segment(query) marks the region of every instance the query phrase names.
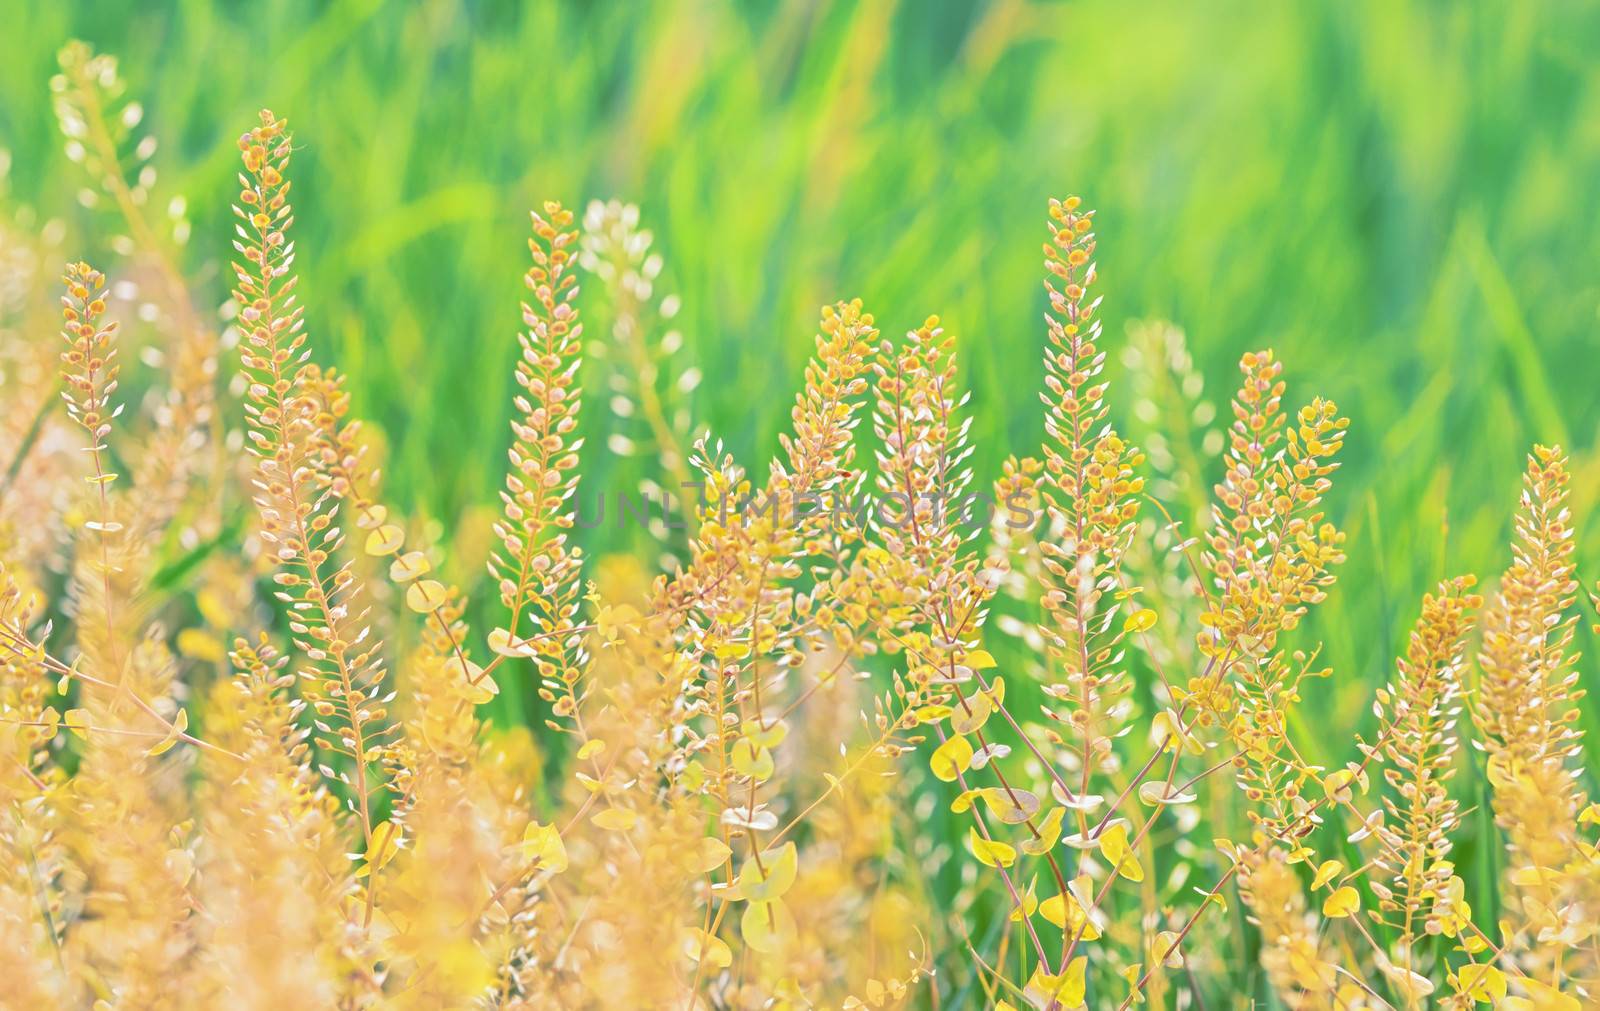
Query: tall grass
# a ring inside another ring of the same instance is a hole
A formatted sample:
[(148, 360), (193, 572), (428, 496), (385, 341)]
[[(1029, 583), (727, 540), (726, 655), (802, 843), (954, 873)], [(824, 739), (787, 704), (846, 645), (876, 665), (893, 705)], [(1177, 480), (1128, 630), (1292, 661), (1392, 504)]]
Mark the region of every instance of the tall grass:
[[(320, 359), (351, 367), (321, 394), (378, 424), (329, 430), (335, 462), (377, 472), (405, 541), (400, 574), (426, 563), (474, 605), (423, 594), (431, 621), (392, 631), (387, 658), (432, 649), (446, 667), (457, 622), (495, 628), (494, 591), (476, 585), (491, 549), (505, 416), (517, 413), (504, 348), (508, 216), (543, 192), (637, 193), (664, 263), (638, 275), (682, 296), (679, 313), (627, 322), (638, 288), (596, 272), (584, 292), (608, 361), (591, 356), (581, 469), (593, 488), (676, 483), (665, 441), (690, 442), (695, 418), (738, 460), (763, 459), (777, 442), (782, 414), (752, 410), (803, 368), (802, 317), (839, 290), (860, 291), (882, 319), (916, 320), (934, 303), (960, 354), (978, 476), (1000, 472), (1002, 452), (1037, 440), (1038, 415), (1015, 391), (1033, 386), (1041, 331), (1015, 280), (1032, 272), (1027, 221), (1062, 176), (1093, 181), (1112, 236), (1095, 258), (1116, 284), (1106, 311), (1111, 379), (1138, 397), (1112, 398), (1110, 418), (1146, 447), (1152, 429), (1171, 441), (1149, 461), (1182, 530), (1148, 508), (1129, 561), (1163, 620), (1182, 611), (1189, 564), (1164, 548), (1192, 533), (1207, 488), (1223, 476), (1201, 394), (1233, 385), (1227, 359), (1261, 342), (1355, 417), (1337, 486), (1322, 507), (1357, 549), (1293, 636), (1337, 676), (1303, 683), (1307, 706), (1376, 744), (1383, 726), (1369, 710), (1424, 590), (1457, 571), (1502, 569), (1513, 468), (1536, 439), (1577, 445), (1568, 480), (1580, 564), (1594, 488), (1582, 370), (1568, 367), (1592, 320), (1592, 285), (1570, 267), (1594, 249), (1583, 223), (1592, 153), (1580, 128), (1594, 91), (1570, 45), (1594, 31), (1576, 8), (1527, 6), (1508, 21), (1402, 7), (1281, 13), (1238, 29), (1183, 13), (1130, 25), (1107, 8), (1010, 5), (928, 18), (868, 5), (806, 15), (787, 9), (718, 16), (665, 6), (634, 21), (604, 11), (482, 12), (483, 22), (346, 7), (244, 27), (198, 9), (80, 26), (109, 38), (158, 32), (199, 53), (248, 52), (249, 69), (124, 61), (145, 114), (106, 117), (124, 164), (123, 190), (59, 162), (46, 93), (52, 11), (13, 67), (7, 129), (17, 263), (103, 252), (146, 309), (112, 306), (141, 362), (124, 379), (160, 450), (110, 447), (114, 466), (153, 494), (140, 563), (78, 568), (73, 593), (109, 572), (143, 570), (140, 600), (154, 595), (186, 671), (217, 669), (219, 645), (269, 623), (234, 544), (253, 527), (245, 485), (227, 481), (230, 421), (205, 403), (226, 230), (213, 195), (228, 185), (223, 123), (265, 91), (294, 108), (309, 145), (299, 159), (299, 241), (320, 251), (307, 277)], [(124, 526), (99, 535), (111, 552), (130, 524), (67, 506), (53, 480), (77, 473), (73, 444), (44, 405), (48, 374), (26, 352), (7, 358), (8, 437), (30, 448), (27, 479), (7, 483), (7, 513)], [(916, 830), (889, 810), (906, 854), (904, 890), (956, 896), (994, 942), (1005, 890), (968, 889), (949, 854), (968, 827), (915, 775)], [(1501, 768), (1470, 758), (1449, 790), (1468, 812), (1457, 832), (1463, 894), (1486, 924), (1518, 896), (1503, 892), (1491, 816)], [(1005, 672), (1030, 669), (1040, 605), (1028, 581), (1052, 578), (1037, 545), (1023, 544), (999, 611), (990, 651)], [(646, 553), (646, 572), (690, 556), (686, 534), (603, 527), (570, 535), (608, 574), (613, 553)], [(1183, 321), (1197, 365), (1154, 353), (1118, 364), (1125, 320), (1158, 312)], [(482, 710), (498, 724), (541, 723), (559, 702), (517, 676)], [(628, 326), (645, 326), (650, 355), (676, 330), (684, 345), (656, 380), (665, 426), (652, 422)], [(1138, 705), (1148, 707), (1161, 665), (1194, 665), (1205, 646), (1167, 635), (1129, 672)], [(1334, 768), (1358, 754), (1343, 735), (1310, 734), (1294, 707), (1284, 714), (1308, 763)], [(976, 993), (959, 945), (934, 944), (946, 1001)], [(111, 605), (108, 664), (119, 670), (118, 635), (131, 658), (148, 612)], [(1413, 77), (1461, 82), (1443, 111), (1411, 98)], [(7, 544), (48, 555), (53, 523), (10, 525)], [(357, 555), (379, 614), (404, 597)], [(1220, 834), (1240, 814), (1219, 790), (1203, 817)], [(1031, 712), (1045, 678), (1010, 679), (1015, 704)], [(41, 330), (25, 296), (6, 325), (35, 340)], [(93, 204), (54, 225), (28, 206), (61, 215), (77, 189)], [(497, 97), (479, 117), (451, 112), (480, 89)], [(378, 91), (383, 61), (397, 61), (399, 90)], [(369, 63), (331, 70), (346, 42)], [(692, 41), (705, 55), (686, 71), (674, 56)], [(1238, 964), (1236, 991), (1266, 986)], [(308, 103), (314, 85), (352, 101)], [(378, 500), (355, 498), (345, 512), (357, 519)], [(474, 702), (486, 691), (463, 657)], [(535, 794), (564, 777), (528, 777)], [(478, 396), (488, 375), (506, 395)], [(1539, 116), (1510, 116), (1515, 98)]]

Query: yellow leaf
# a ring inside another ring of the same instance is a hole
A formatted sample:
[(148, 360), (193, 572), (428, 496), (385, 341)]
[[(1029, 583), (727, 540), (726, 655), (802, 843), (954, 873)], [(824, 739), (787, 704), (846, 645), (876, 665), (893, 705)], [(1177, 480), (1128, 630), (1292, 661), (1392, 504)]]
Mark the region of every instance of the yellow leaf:
[(930, 767), (934, 775), (941, 780), (948, 782), (955, 780), (969, 768), (973, 755), (973, 750), (969, 742), (962, 736), (952, 736), (937, 748), (930, 758)]
[(1022, 901), (1020, 906), (1013, 906), (1008, 918), (1013, 922), (1020, 922), (1023, 918), (1032, 916), (1037, 911), (1039, 904), (1035, 891), (1035, 883), (1031, 879), (1021, 897)]
[(157, 756), (171, 749), (178, 741), (187, 728), (188, 722), (186, 710), (179, 709), (176, 713), (172, 723), (165, 737), (146, 752), (146, 756)]
[(373, 827), (371, 837), (364, 856), (367, 867), (381, 869), (391, 861), (400, 849), (400, 832), (394, 824), (384, 820)]
[(581, 761), (585, 761), (599, 754), (605, 750), (606, 742), (600, 739), (591, 739), (583, 744), (576, 754), (576, 758)]
[(1324, 788), (1328, 799), (1340, 800), (1349, 797), (1348, 789), (1355, 778), (1355, 773), (1348, 769), (1340, 769), (1328, 774), (1324, 781)]
[(969, 827), (969, 845), (975, 857), (987, 866), (996, 867), (1008, 867), (1016, 860), (1016, 850), (1008, 844), (995, 840), (986, 840), (979, 835), (975, 827)]
[(1174, 711), (1169, 708), (1156, 714), (1152, 722), (1152, 740), (1158, 743), (1163, 750), (1180, 747), (1191, 755), (1199, 755), (1204, 753), (1204, 745), (1192, 734), (1187, 731), (1183, 722)]
[(996, 708), (1002, 707), (1005, 699), (1005, 682), (1003, 677), (995, 674), (990, 681), (990, 687), (986, 693), (990, 698)]
[(965, 657), (965, 665), (975, 671), (995, 668), (998, 664), (988, 651), (981, 649), (968, 651)]
[(1502, 972), (1492, 965), (1472, 963), (1463, 966), (1458, 973), (1458, 978), (1462, 991), (1476, 1001), (1488, 1003), (1504, 998), (1507, 992), (1507, 981)]
[(608, 832), (627, 832), (639, 819), (639, 812), (627, 807), (609, 807), (589, 819), (599, 828), (603, 828)]
[(764, 725), (760, 720), (744, 723), (741, 734), (756, 745), (765, 748), (775, 748), (786, 738), (788, 731), (787, 725), (779, 720), (775, 720), (769, 725)]
[(789, 890), (796, 878), (798, 866), (797, 848), (794, 842), (787, 842), (778, 849), (763, 852), (759, 861), (752, 857), (746, 860), (741, 870), (739, 882), (743, 895), (752, 902), (769, 902), (779, 898)]
[(399, 556), (390, 565), (390, 578), (396, 582), (407, 582), (431, 571), (431, 565), (422, 551), (412, 551)]
[(1020, 846), (1024, 853), (1037, 856), (1048, 852), (1059, 842), (1065, 808), (1055, 807), (1047, 814), (1038, 828), (1039, 837), (1026, 839)]
[(1509, 875), (1510, 880), (1515, 884), (1525, 888), (1553, 888), (1559, 880), (1559, 873), (1554, 869), (1540, 867), (1536, 865), (1529, 865), (1517, 869)]
[(1099, 841), (1099, 848), (1102, 855), (1121, 876), (1133, 882), (1140, 882), (1144, 880), (1143, 868), (1128, 846), (1126, 824), (1119, 822), (1106, 829), (1102, 834)]
[(1036, 795), (1030, 791), (1014, 788), (988, 788), (982, 791), (983, 798), (996, 818), (1007, 824), (1020, 824), (1027, 821), (1037, 812), (1040, 803)]
[(1042, 965), (1036, 968), (1028, 984), (1028, 989), (1040, 999), (1041, 1006), (1047, 1006), (1053, 1003), (1064, 1008), (1076, 1008), (1083, 1004), (1086, 988), (1086, 956), (1081, 955), (1074, 958), (1061, 974), (1053, 976), (1043, 971)]
[(539, 869), (555, 873), (560, 873), (566, 870), (569, 865), (568, 856), (559, 833), (553, 825), (542, 825), (537, 822), (530, 822), (524, 833), (522, 848), (523, 855), (530, 860), (537, 860)]
[(731, 849), (720, 839), (713, 837), (704, 837), (699, 844), (699, 849), (695, 856), (693, 869), (702, 873), (709, 873), (724, 865), (728, 860), (731, 854)]
[(1340, 918), (1349, 916), (1360, 908), (1359, 894), (1354, 887), (1345, 886), (1335, 890), (1325, 901), (1322, 908), (1323, 914), (1331, 918)]
[(375, 556), (389, 555), (398, 550), (404, 544), (404, 534), (399, 526), (391, 524), (385, 524), (374, 529), (369, 533), (365, 543), (365, 550), (368, 555)]
[(993, 703), (985, 694), (978, 692), (966, 699), (964, 705), (958, 704), (953, 710), (950, 716), (951, 730), (958, 735), (974, 733), (984, 725), (994, 709)]
[(1076, 902), (1068, 895), (1057, 894), (1046, 898), (1039, 905), (1039, 912), (1047, 920), (1059, 928), (1066, 929), (1068, 910), (1077, 911)]
[(1123, 633), (1132, 633), (1146, 631), (1155, 626), (1157, 622), (1157, 612), (1149, 608), (1142, 608), (1130, 614), (1123, 624)]
[(1047, 898), (1039, 904), (1039, 912), (1048, 921), (1064, 931), (1071, 937), (1078, 937), (1082, 940), (1092, 941), (1100, 938), (1101, 932), (1091, 919), (1087, 916), (1083, 908), (1071, 894), (1057, 894)]
[(387, 516), (387, 510), (385, 506), (373, 503), (357, 510), (355, 523), (359, 528), (371, 530), (383, 524)]
[(760, 783), (771, 778), (775, 770), (775, 763), (771, 752), (768, 748), (756, 745), (749, 737), (741, 737), (734, 743), (731, 754), (731, 763), (735, 771)]
[(702, 962), (721, 970), (732, 965), (732, 952), (728, 945), (720, 939), (698, 928), (687, 928), (683, 935), (683, 950), (686, 957), (697, 962)]
[(492, 676), (487, 675), (479, 665), (458, 655), (452, 655), (443, 662), (442, 669), (444, 673), (458, 684), (469, 701), (476, 705), (486, 704), (498, 694), (499, 688)]
[[(1575, 997), (1561, 993), (1557, 987), (1526, 977), (1517, 977), (1516, 984), (1528, 994), (1529, 1001), (1524, 1005), (1531, 1011), (1580, 1011), (1581, 1005)], [(1518, 998), (1509, 998), (1508, 1003)]]
[(781, 901), (774, 900), (769, 902), (749, 902), (741, 918), (741, 933), (747, 945), (753, 950), (764, 953), (776, 952), (797, 935), (796, 926), (793, 916)]
[(982, 789), (969, 789), (962, 792), (951, 802), (950, 809), (952, 813), (961, 814), (967, 812), (975, 801), (982, 793)]
[(1157, 934), (1152, 949), (1152, 961), (1160, 964), (1166, 968), (1173, 969), (1182, 967), (1182, 955), (1178, 947), (1178, 935), (1171, 931), (1162, 931)]
[(90, 725), (90, 714), (87, 709), (80, 708), (68, 710), (65, 715), (65, 726), (78, 737), (87, 738)]
[(535, 655), (535, 650), (531, 642), (527, 640), (517, 640), (513, 642), (510, 632), (503, 628), (496, 628), (489, 633), (488, 644), (492, 651), (501, 655), (513, 657), (530, 657)]
[(1321, 864), (1316, 872), (1311, 887), (1313, 891), (1321, 888), (1344, 871), (1344, 865), (1339, 860), (1330, 860)]
[(406, 592), (406, 602), (409, 608), (418, 613), (430, 613), (444, 604), (447, 598), (446, 588), (437, 580), (422, 580), (411, 585)]
[(1132, 1003), (1146, 1003), (1143, 991), (1137, 988), (1143, 964), (1135, 962), (1120, 970), (1119, 975), (1126, 980), (1130, 988), (1130, 994), (1128, 1000)]

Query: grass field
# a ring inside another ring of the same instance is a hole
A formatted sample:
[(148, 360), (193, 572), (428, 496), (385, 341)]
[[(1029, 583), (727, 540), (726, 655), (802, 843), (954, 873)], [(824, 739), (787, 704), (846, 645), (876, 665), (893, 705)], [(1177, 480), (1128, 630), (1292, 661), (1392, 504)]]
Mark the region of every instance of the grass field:
[[(107, 235), (75, 197), (85, 183), (65, 157), (48, 89), (59, 47), (74, 37), (114, 54), (159, 146), (153, 207), (184, 195), (193, 235), (176, 254), (207, 306), (225, 301), (237, 133), (264, 104), (295, 123), (301, 290), (319, 349), (350, 374), (356, 409), (382, 432), (386, 497), (437, 521), (455, 540), (450, 578), (478, 582), (501, 474), (528, 209), (544, 199), (633, 201), (664, 262), (658, 288), (681, 297), (679, 362), (701, 373), (683, 399), (690, 415), (747, 463), (771, 456), (811, 349), (818, 305), (859, 296), (891, 335), (937, 312), (954, 337), (972, 402), (978, 480), (991, 480), (1007, 454), (1038, 451), (1044, 302), (1038, 263), (1046, 198), (1081, 192), (1094, 207), (1115, 419), (1138, 439), (1156, 425), (1138, 414), (1122, 346), (1141, 320), (1169, 320), (1184, 332), (1205, 392), (1224, 420), (1241, 352), (1271, 346), (1285, 364), (1292, 402), (1327, 395), (1352, 419), (1344, 463), (1326, 509), (1350, 536), (1338, 583), (1295, 636), (1322, 649), (1334, 676), (1308, 687), (1309, 709), (1330, 726), (1369, 731), (1371, 691), (1387, 679), (1423, 593), (1443, 577), (1473, 571), (1491, 585), (1503, 567), (1524, 458), (1533, 442), (1559, 443), (1571, 453), (1580, 578), (1600, 572), (1600, 373), (1595, 364), (1600, 312), (1600, 6), (1560, 0), (1511, 4), (1360, 0), (1348, 3), (878, 2), (423, 3), (12, 3), (0, 47), (0, 145), (9, 155), (0, 201), (13, 218), (62, 219), (62, 258)], [(608, 451), (608, 434), (637, 428), (607, 413), (606, 363), (591, 363), (585, 488), (624, 491), (665, 475), (646, 449), (628, 458)], [(605, 528), (586, 537), (593, 554), (649, 549), (646, 532)], [(513, 684), (493, 706), (500, 718), (539, 723), (542, 704)], [(1350, 734), (1310, 731), (1330, 760), (1350, 757)], [(1579, 724), (1600, 741), (1600, 704), (1586, 699)], [(1487, 820), (1468, 817), (1463, 847), (1479, 845)], [(1473, 902), (1492, 903), (1493, 879), (1469, 881)], [(1458, 784), (1464, 796), (1481, 795), (1474, 760)], [(1181, 517), (1198, 501), (1188, 492), (1167, 504)], [(1204, 459), (1204, 485), (1220, 478), (1220, 462)], [(90, 248), (113, 276), (117, 255)]]

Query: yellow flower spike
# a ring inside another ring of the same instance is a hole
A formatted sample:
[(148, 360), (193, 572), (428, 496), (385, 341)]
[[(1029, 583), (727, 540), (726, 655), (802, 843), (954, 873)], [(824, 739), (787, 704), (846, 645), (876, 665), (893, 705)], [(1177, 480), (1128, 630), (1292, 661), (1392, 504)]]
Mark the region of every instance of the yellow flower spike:
[(973, 754), (973, 747), (963, 736), (952, 736), (937, 748), (930, 757), (930, 769), (938, 779), (947, 782), (954, 781), (970, 767)]
[(1331, 918), (1341, 918), (1350, 916), (1360, 908), (1360, 902), (1359, 895), (1355, 888), (1350, 886), (1344, 886), (1335, 890), (1324, 902), (1322, 908), (1323, 914)]
[(974, 856), (981, 862), (990, 867), (1008, 867), (1015, 862), (1017, 852), (1012, 846), (997, 840), (987, 840), (981, 837), (975, 827), (969, 827), (969, 846)]
[(1099, 841), (1099, 849), (1102, 855), (1120, 876), (1134, 882), (1144, 881), (1144, 870), (1128, 845), (1126, 824), (1118, 823), (1106, 828)]

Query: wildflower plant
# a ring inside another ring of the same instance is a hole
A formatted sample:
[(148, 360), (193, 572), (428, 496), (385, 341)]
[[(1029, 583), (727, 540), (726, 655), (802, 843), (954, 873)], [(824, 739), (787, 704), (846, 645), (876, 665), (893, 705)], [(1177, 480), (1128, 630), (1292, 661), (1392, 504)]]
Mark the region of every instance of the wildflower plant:
[[(1487, 593), (1460, 575), (1428, 594), (1348, 762), (1328, 768), (1305, 738), (1304, 699), (1326, 671), (1300, 625), (1329, 593), (1349, 545), (1327, 514), (1348, 421), (1327, 399), (1294, 403), (1272, 350), (1243, 354), (1227, 432), (1215, 431), (1177, 331), (1147, 324), (1125, 357), (1102, 323), (1095, 215), (1074, 196), (1048, 204), (1039, 446), (1006, 462), (989, 498), (1007, 511), (973, 522), (972, 416), (953, 337), (935, 315), (895, 337), (858, 299), (825, 306), (776, 458), (760, 466), (691, 426), (682, 399), (699, 373), (669, 363), (676, 299), (655, 296), (660, 267), (635, 207), (595, 204), (582, 220), (554, 201), (533, 212), (505, 469), (486, 584), (451, 585), (443, 550), (385, 497), (352, 393), (311, 339), (322, 308), (298, 288), (319, 254), (296, 246), (288, 122), (267, 111), (239, 139), (231, 323), (213, 328), (145, 210), (154, 176), (122, 163), (133, 126), (110, 60), (74, 43), (55, 89), (67, 143), (130, 235), (112, 248), (154, 268), (156, 310), (82, 260), (62, 272), (55, 369), (30, 326), (5, 328), (0, 506), (0, 1002), (16, 1007), (675, 1008), (1196, 1006), (1247, 959), (1285, 1007), (1583, 1008), (1596, 1000), (1600, 814), (1583, 784), (1574, 528), (1565, 455), (1537, 446), (1529, 460), (1510, 567)], [(654, 445), (666, 480), (702, 490), (683, 544), (668, 564), (585, 553), (574, 516), (587, 433), (604, 431), (584, 404), (584, 276), (604, 289), (614, 414), (641, 419), (647, 435), (610, 432), (613, 448)], [(129, 309), (168, 340), (158, 362), (170, 388), (130, 401), (120, 372)], [(1162, 442), (1153, 461), (1124, 432), (1106, 365), (1115, 355), (1145, 369), (1133, 432)], [(542, 728), (497, 727), (485, 708), (513, 681), (531, 686)], [(1459, 784), (1481, 764), (1494, 833), (1457, 845), (1473, 808)], [(156, 549), (170, 538), (238, 556), (167, 571)], [(1470, 907), (1467, 875), (1498, 877), (1499, 916)], [(238, 356), (231, 403), (213, 364), (224, 345)], [(1203, 492), (1210, 452), (1222, 477)]]

